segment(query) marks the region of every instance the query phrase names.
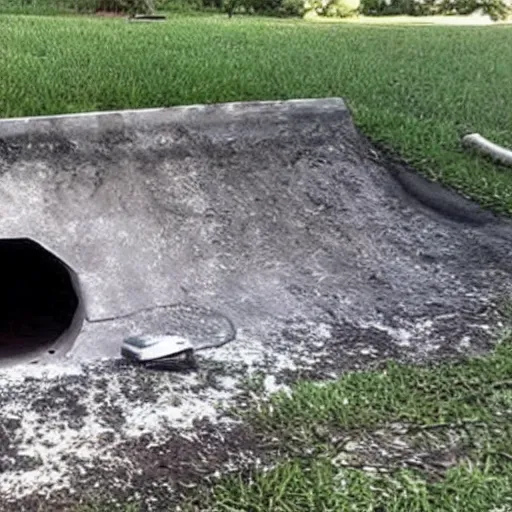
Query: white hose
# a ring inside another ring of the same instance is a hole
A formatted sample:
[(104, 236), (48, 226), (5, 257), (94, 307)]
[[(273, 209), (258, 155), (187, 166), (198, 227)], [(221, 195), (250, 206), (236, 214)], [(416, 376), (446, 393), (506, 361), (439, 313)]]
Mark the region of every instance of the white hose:
[(512, 150), (503, 147), (493, 143), (477, 133), (469, 134), (463, 137), (463, 143), (467, 146), (469, 146), (503, 164), (512, 167)]

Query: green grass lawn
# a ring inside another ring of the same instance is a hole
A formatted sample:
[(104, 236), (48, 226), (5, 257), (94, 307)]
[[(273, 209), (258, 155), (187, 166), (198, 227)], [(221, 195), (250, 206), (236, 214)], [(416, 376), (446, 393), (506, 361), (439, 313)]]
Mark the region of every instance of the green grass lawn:
[(245, 100), (343, 96), (352, 108), (357, 123), (367, 135), (398, 152), (430, 178), (439, 179), (498, 211), (512, 213), (512, 175), (475, 156), (462, 154), (459, 137), (467, 131), (476, 131), (498, 143), (512, 146), (512, 27), (418, 27), (307, 23), (302, 21), (237, 18), (230, 21), (223, 16), (172, 18), (164, 25), (129, 24), (122, 20), (67, 17), (52, 18), (0, 16), (0, 116), (5, 117), (97, 110)]
[(204, 497), (191, 501), (187, 510), (203, 510), (198, 503), (208, 511), (295, 512), (329, 511), (386, 512), (510, 512), (512, 504), (512, 342), (506, 338), (492, 355), (455, 364), (448, 363), (431, 368), (390, 364), (378, 371), (350, 373), (338, 381), (320, 385), (308, 382), (297, 384), (291, 394), (279, 394), (249, 414), (250, 421), (258, 425), (265, 443), (276, 439), (283, 460), (268, 471), (257, 471), (248, 476), (226, 478)]
[[(215, 17), (176, 18), (159, 25), (135, 25), (121, 20), (0, 16), (0, 116), (6, 117), (96, 110), (249, 100), (341, 96), (348, 101), (359, 127), (371, 138), (393, 149), (431, 178), (439, 179), (498, 211), (512, 213), (512, 173), (460, 151), (460, 135), (475, 130), (495, 141), (512, 147), (512, 28), (367, 26), (350, 24), (309, 24), (305, 22)], [(512, 511), (512, 343), (507, 337), (494, 353), (484, 358), (430, 368), (389, 366), (379, 371), (352, 373), (330, 384), (300, 383), (290, 395), (275, 395), (269, 403), (249, 409), (247, 420), (259, 427), (263, 444), (278, 440), (279, 455), (273, 468), (237, 477), (227, 477), (203, 494), (199, 492), (186, 506), (190, 510), (271, 512), (300, 511), (430, 512), (447, 511)]]

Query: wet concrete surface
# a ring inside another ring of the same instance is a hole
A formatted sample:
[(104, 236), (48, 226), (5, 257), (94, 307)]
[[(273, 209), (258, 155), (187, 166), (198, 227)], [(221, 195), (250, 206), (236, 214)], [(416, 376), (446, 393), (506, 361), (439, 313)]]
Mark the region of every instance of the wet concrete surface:
[[(0, 486), (5, 510), (33, 510), (34, 499), (76, 503), (106, 480), (113, 490), (144, 493), (147, 509), (164, 510), (153, 504), (137, 472), (151, 469), (152, 460), (140, 460), (141, 446), (167, 446), (170, 436), (203, 436), (194, 422), (207, 418), (210, 443), (239, 427), (223, 420), (215, 404), (239, 404), (244, 379), (260, 370), (270, 379), (269, 392), (302, 377), (325, 379), (390, 358), (417, 362), (482, 353), (493, 345), (499, 324), (496, 303), (511, 292), (511, 222), (493, 216), (457, 195), (416, 177), (415, 172), (372, 147), (355, 129), (349, 112), (341, 99), (224, 105), (0, 123), (0, 237), (31, 237), (54, 252), (77, 273), (84, 298), (86, 319), (74, 345), (58, 347), (54, 355), (40, 361), (49, 371), (21, 365), (0, 375), (4, 431), (9, 440), (0, 453)], [(118, 363), (120, 343), (126, 335), (176, 333), (191, 337), (196, 348), (214, 347), (200, 352), (199, 370), (188, 375), (147, 372)], [(186, 449), (171, 459), (178, 465), (198, 456)], [(165, 484), (175, 488), (179, 478), (169, 476)], [(127, 462), (134, 461), (131, 476), (125, 475)]]

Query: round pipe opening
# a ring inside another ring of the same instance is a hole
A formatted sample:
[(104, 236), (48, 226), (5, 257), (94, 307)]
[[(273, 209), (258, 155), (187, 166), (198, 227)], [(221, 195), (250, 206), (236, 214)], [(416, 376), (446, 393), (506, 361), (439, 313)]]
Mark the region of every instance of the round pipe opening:
[(70, 347), (79, 332), (83, 317), (77, 276), (63, 261), (36, 242), (27, 238), (0, 239), (0, 365), (13, 364), (20, 362), (36, 362), (43, 357), (57, 354), (65, 347)]

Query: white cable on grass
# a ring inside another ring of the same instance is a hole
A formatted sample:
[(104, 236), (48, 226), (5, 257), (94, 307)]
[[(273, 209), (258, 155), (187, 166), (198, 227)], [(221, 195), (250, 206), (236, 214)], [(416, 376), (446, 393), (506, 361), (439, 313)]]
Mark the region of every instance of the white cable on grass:
[(476, 132), (472, 134), (469, 134), (463, 137), (463, 143), (467, 146), (469, 146), (503, 164), (512, 167), (512, 150), (500, 146), (488, 140)]

